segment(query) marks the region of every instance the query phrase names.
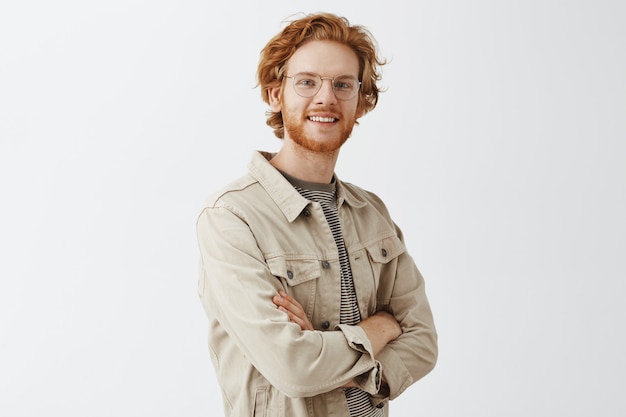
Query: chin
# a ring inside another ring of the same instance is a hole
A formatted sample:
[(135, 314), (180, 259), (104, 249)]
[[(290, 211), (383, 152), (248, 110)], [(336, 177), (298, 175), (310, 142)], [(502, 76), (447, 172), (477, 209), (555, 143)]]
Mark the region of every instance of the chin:
[(347, 140), (350, 137), (352, 129), (345, 129), (338, 135), (331, 137), (323, 135), (317, 136), (313, 134), (307, 134), (301, 129), (296, 128), (294, 129), (286, 129), (287, 132), (292, 141), (304, 148), (311, 151), (322, 153), (334, 152), (341, 148), (341, 147)]
[(295, 143), (311, 151), (322, 153), (334, 152), (340, 149), (343, 144), (347, 141), (348, 137), (336, 138), (329, 139), (327, 138), (314, 139), (309, 137), (300, 137), (294, 138), (292, 137)]

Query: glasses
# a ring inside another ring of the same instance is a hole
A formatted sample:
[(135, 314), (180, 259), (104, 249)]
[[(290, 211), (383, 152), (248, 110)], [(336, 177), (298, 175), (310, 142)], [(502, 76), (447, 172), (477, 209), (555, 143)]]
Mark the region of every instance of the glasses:
[(330, 77), (321, 77), (320, 75), (312, 73), (299, 73), (292, 76), (286, 76), (284, 77), (293, 79), (293, 84), (295, 92), (302, 97), (309, 98), (315, 96), (320, 90), (324, 80), (330, 80), (336, 98), (340, 100), (349, 100), (355, 97), (360, 88), (361, 84), (356, 77), (348, 75), (343, 75), (332, 78)]

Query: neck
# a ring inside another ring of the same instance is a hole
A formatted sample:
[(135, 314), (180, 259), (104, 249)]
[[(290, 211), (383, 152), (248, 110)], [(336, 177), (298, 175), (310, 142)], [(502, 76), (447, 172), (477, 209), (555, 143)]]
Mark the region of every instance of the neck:
[(339, 153), (339, 149), (329, 152), (313, 152), (298, 145), (292, 141), (286, 138), (280, 151), (274, 156), (270, 162), (276, 168), (298, 179), (315, 183), (331, 183)]

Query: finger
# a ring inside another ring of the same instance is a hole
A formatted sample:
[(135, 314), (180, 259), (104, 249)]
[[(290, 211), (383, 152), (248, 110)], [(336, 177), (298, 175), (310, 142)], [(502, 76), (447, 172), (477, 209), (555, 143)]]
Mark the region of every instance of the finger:
[(282, 306), (279, 306), (278, 309), (284, 312), (288, 315), (289, 320), (299, 325), (302, 330), (314, 330), (312, 325), (308, 318), (304, 313), (300, 314), (295, 313), (289, 310)]
[(297, 301), (283, 290), (278, 291), (278, 295), (287, 301), (292, 303), (297, 304)]
[(295, 307), (293, 303), (288, 299), (280, 295), (275, 295), (273, 298), (273, 302), (278, 306), (282, 306), (288, 309), (292, 309)]
[(299, 317), (290, 312), (284, 308), (283, 307), (279, 307), (279, 311), (280, 310), (286, 313), (290, 321), (300, 326), (301, 330), (313, 330), (307, 328), (307, 323), (304, 321)]
[(292, 317), (296, 317), (301, 320), (305, 319), (306, 315), (303, 310), (298, 308), (292, 304), (279, 304), (278, 307), (280, 310), (284, 311), (290, 315)]
[(288, 314), (289, 319), (299, 325), (302, 330), (314, 330), (312, 325), (302, 307), (295, 299), (280, 291), (273, 299), (278, 308)]
[(288, 310), (298, 315), (304, 315), (304, 310), (302, 306), (294, 299), (286, 294), (281, 292), (279, 296), (275, 296), (275, 300), (274, 301), (276, 305), (285, 307)]

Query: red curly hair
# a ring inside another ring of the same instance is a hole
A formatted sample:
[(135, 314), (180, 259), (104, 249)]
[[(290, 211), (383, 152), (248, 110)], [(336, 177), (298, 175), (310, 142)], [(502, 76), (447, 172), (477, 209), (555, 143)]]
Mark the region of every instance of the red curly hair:
[[(357, 56), (359, 64), (359, 78), (362, 83), (359, 93), (359, 101), (358, 105), (364, 114), (372, 110), (376, 106), (379, 94), (382, 90), (376, 85), (381, 78), (379, 67), (387, 62), (378, 56), (375, 39), (365, 27), (358, 25), (351, 25), (346, 18), (327, 13), (317, 13), (295, 20), (288, 24), (281, 32), (271, 39), (261, 51), (257, 74), (257, 85), (260, 86), (263, 100), (269, 104), (269, 89), (280, 86), (284, 77), (285, 65), (289, 59), (301, 45), (310, 40), (324, 40), (335, 41), (346, 45), (353, 49)], [(274, 134), (279, 138), (284, 138), (284, 129), (282, 113), (268, 111), (266, 124), (274, 129)]]

